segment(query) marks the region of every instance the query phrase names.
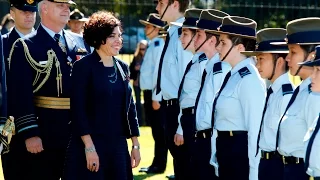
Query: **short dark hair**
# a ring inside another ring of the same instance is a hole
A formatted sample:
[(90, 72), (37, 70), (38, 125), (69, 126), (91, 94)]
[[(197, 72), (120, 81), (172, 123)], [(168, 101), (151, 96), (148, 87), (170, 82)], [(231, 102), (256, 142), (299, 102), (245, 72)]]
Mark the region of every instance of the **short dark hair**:
[(275, 65), (278, 59), (278, 58), (282, 57), (285, 61), (285, 71), (287, 72), (289, 69), (288, 62), (285, 60), (287, 55), (289, 54), (285, 53), (274, 53), (272, 54), (274, 65)]
[(99, 11), (93, 14), (92, 14), (88, 22), (88, 23), (85, 24), (84, 28), (83, 37), (86, 43), (90, 46), (94, 47), (95, 49), (99, 49), (102, 44), (105, 44), (106, 39), (111, 35), (115, 27), (120, 27), (120, 28), (122, 32), (122, 26), (120, 20), (113, 15), (113, 13), (106, 11)]
[(313, 44), (309, 45), (300, 45), (300, 46), (304, 52), (304, 54), (305, 60), (311, 52), (315, 51), (315, 47), (318, 46), (316, 44)]
[(175, 1), (178, 1), (179, 3), (179, 10), (182, 14), (183, 13), (188, 9), (190, 2), (190, 0), (168, 0), (168, 3), (171, 4)]
[(245, 48), (246, 51), (254, 51), (256, 46), (256, 40), (254, 39), (238, 36), (232, 35), (228, 35), (228, 37), (231, 41), (235, 45), (243, 44)]

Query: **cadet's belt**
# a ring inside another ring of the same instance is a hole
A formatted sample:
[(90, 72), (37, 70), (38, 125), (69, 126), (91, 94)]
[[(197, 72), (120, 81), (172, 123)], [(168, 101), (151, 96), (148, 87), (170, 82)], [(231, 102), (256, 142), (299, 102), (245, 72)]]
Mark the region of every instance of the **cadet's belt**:
[(218, 137), (231, 137), (236, 136), (247, 135), (247, 131), (218, 131)]
[(70, 109), (70, 98), (63, 98), (51, 97), (39, 96), (35, 96), (34, 98), (34, 102), (36, 107), (46, 108), (53, 109)]
[(182, 109), (182, 114), (185, 115), (194, 115), (195, 113), (195, 108), (193, 107), (188, 107), (190, 108), (186, 108)]
[(167, 106), (177, 105), (179, 103), (178, 99), (171, 99), (169, 100), (163, 100), (162, 103)]
[(261, 151), (261, 159), (270, 160), (270, 159), (279, 158), (280, 156), (280, 154), (276, 151), (267, 152), (262, 150)]
[(196, 131), (195, 136), (197, 138), (203, 139), (207, 138), (211, 138), (212, 134), (212, 129), (210, 128), (211, 129), (199, 130), (201, 131)]
[(304, 163), (304, 162), (303, 158), (300, 158), (292, 156), (282, 156), (283, 165), (284, 164), (299, 164)]

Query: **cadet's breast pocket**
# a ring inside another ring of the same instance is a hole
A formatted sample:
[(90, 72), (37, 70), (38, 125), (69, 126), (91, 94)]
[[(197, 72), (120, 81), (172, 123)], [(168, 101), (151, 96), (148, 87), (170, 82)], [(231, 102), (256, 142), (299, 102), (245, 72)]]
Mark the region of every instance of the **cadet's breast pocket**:
[(185, 79), (184, 84), (184, 88), (191, 92), (197, 92), (199, 91), (200, 83), (195, 77), (186, 76)]

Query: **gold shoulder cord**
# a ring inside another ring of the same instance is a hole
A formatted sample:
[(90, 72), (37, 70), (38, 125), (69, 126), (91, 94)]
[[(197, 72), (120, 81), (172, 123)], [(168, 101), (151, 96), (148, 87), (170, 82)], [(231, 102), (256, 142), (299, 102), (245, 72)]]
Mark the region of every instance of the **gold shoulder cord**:
[[(54, 62), (57, 70), (57, 74), (56, 78), (57, 82), (57, 88), (58, 98), (62, 92), (62, 74), (61, 70), (60, 63), (54, 51), (51, 49), (47, 51), (48, 59), (47, 58), (47, 63), (43, 65), (39, 63), (35, 60), (32, 57), (30, 53), (27, 45), (24, 41), (23, 39), (19, 38), (14, 43), (11, 48), (8, 60), (9, 69), (10, 71), (11, 59), (14, 50), (15, 44), (20, 41), (22, 44), (24, 48), (25, 56), (28, 62), (32, 68), (36, 71), (36, 75), (34, 80), (33, 82), (33, 86), (36, 87), (33, 91), (33, 93), (37, 92), (46, 82), (50, 76), (50, 75)], [(40, 82), (38, 86), (36, 86), (39, 80), (39, 79), (42, 74), (46, 74), (45, 75), (44, 79)]]

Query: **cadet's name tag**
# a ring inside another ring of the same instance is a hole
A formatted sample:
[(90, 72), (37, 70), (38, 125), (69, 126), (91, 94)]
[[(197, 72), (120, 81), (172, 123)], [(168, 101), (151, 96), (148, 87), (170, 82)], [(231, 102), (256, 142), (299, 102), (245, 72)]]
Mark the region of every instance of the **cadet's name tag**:
[(47, 64), (47, 61), (40, 61), (39, 63), (40, 65), (44, 65)]

